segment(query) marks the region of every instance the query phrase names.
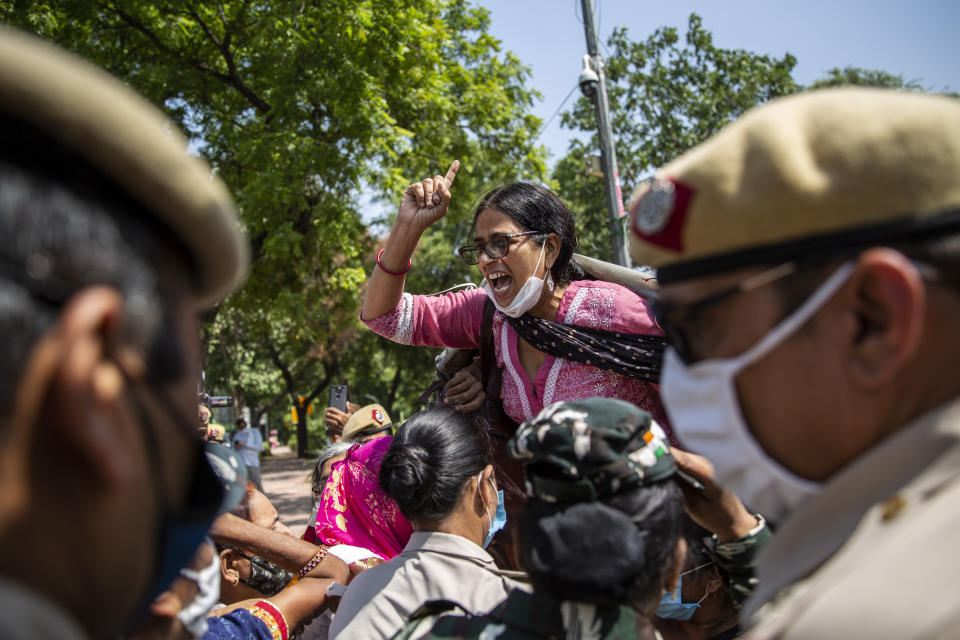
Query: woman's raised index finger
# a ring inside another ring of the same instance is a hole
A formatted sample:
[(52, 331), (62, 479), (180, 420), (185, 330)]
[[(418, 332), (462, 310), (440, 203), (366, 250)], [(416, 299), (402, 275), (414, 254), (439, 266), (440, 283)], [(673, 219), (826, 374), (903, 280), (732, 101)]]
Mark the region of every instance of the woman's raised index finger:
[(452, 185), (460, 166), (460, 160), (454, 160), (445, 175), (445, 179), (447, 186)]

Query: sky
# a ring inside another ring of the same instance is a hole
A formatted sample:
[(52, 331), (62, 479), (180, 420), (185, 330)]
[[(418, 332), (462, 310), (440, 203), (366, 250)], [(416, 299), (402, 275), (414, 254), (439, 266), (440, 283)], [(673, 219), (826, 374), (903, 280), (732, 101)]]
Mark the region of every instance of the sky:
[[(901, 74), (908, 80), (918, 80), (927, 89), (960, 91), (960, 3), (955, 0), (809, 0), (789, 3), (778, 0), (756, 0), (645, 2), (638, 0), (597, 0), (595, 11), (600, 39), (605, 42), (615, 26), (627, 26), (632, 40), (642, 40), (660, 26), (676, 26), (683, 34), (690, 13), (697, 12), (703, 19), (704, 28), (712, 33), (716, 47), (736, 48), (780, 58), (788, 51), (798, 59), (792, 75), (800, 84), (808, 84), (833, 67), (855, 66)], [(586, 47), (580, 10), (581, 0), (475, 0), (491, 12), (491, 34), (502, 42), (503, 49), (512, 51), (533, 72), (529, 84), (541, 92), (543, 99), (535, 104), (534, 112), (546, 123), (576, 84)], [(544, 129), (539, 140), (551, 150), (551, 164), (565, 152), (572, 132), (560, 128), (558, 116)], [(568, 109), (579, 94), (578, 89), (563, 108)]]

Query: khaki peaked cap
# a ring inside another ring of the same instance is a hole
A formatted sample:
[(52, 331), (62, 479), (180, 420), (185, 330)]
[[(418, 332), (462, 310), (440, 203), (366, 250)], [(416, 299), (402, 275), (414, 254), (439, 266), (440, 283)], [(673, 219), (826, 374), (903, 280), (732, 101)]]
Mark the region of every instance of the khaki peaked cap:
[(775, 100), (750, 111), (736, 122), (659, 170), (654, 179), (636, 193), (631, 218), (631, 254), (636, 263), (656, 266), (661, 285), (729, 269), (795, 258), (813, 253), (923, 238), (960, 230), (960, 101), (948, 97), (880, 89), (840, 88), (813, 91)]
[(341, 437), (343, 441), (349, 441), (355, 437), (363, 437), (372, 432), (377, 432), (391, 427), (392, 423), (388, 414), (380, 404), (372, 404), (360, 408), (350, 416), (344, 427)]
[(184, 244), (199, 270), (197, 286), (204, 305), (216, 303), (244, 279), (249, 263), (249, 248), (240, 227), (231, 197), (222, 181), (212, 175), (210, 167), (202, 160), (188, 154), (186, 140), (162, 112), (107, 72), (45, 41), (7, 27), (0, 27), (0, 118), (23, 122), (65, 147), (100, 172), (138, 202)]

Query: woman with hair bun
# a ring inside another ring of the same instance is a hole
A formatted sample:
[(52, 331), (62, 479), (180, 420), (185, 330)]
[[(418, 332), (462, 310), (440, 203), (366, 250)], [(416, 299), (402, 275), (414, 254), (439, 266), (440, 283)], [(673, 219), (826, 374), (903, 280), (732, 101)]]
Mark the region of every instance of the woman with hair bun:
[(660, 638), (652, 623), (663, 593), (674, 589), (687, 549), (680, 529), (684, 512), (683, 494), (674, 480), (677, 468), (662, 430), (648, 415), (630, 404), (614, 399), (594, 398), (554, 404), (521, 426), (509, 446), (510, 455), (523, 461), (529, 497), (521, 525), (529, 574), (534, 586), (533, 593), (513, 591), (506, 601), (485, 615), (471, 616), (446, 615), (436, 620), (427, 616), (411, 622), (399, 638), (422, 638), (428, 631), (431, 638), (497, 638), (504, 640), (539, 638), (634, 638), (652, 640)]
[(389, 638), (403, 627), (410, 615), (427, 602), (439, 599), (454, 600), (467, 611), (479, 613), (490, 609), (506, 598), (511, 591), (521, 585), (522, 573), (499, 570), (485, 548), (505, 521), (502, 491), (498, 490), (487, 432), (477, 417), (455, 413), (451, 408), (441, 407), (415, 414), (398, 430), (381, 464), (379, 478), (382, 489), (393, 498), (402, 513), (415, 529), (403, 551), (388, 563), (366, 570), (352, 581), (336, 613), (330, 637), (359, 638)]

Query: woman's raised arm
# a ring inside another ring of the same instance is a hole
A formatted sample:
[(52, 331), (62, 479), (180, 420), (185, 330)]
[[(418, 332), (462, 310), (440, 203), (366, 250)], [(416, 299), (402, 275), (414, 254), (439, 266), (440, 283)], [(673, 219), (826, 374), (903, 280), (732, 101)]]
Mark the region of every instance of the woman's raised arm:
[(455, 179), (460, 163), (456, 159), (451, 165), (445, 176), (436, 176), (411, 185), (404, 191), (397, 217), (383, 249), (378, 256), (378, 263), (368, 281), (366, 293), (361, 310), (361, 320), (372, 320), (394, 309), (399, 302), (404, 290), (404, 276), (411, 266), (411, 257), (419, 242), (421, 235), (431, 225), (446, 215), (451, 197), (450, 187)]

